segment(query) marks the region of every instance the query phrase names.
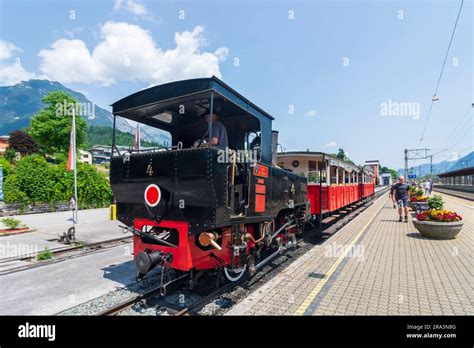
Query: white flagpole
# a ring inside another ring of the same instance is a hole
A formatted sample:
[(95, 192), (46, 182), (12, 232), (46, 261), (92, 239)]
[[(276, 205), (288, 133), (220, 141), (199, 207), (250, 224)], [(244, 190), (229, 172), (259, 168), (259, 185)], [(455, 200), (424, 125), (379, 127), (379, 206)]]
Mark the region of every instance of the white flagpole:
[(139, 122), (137, 125), (138, 129), (138, 152), (140, 152), (141, 142), (140, 126)]
[(73, 107), (72, 116), (73, 142), (73, 155), (74, 177), (74, 185), (75, 207), (75, 213), (74, 224), (78, 224), (78, 205), (77, 184), (77, 163), (76, 158), (77, 154), (76, 149), (76, 135), (75, 114), (75, 107)]
[(137, 126), (135, 134), (134, 143), (134, 150), (137, 150), (139, 154), (141, 145), (140, 142), (140, 132), (139, 123), (137, 123)]

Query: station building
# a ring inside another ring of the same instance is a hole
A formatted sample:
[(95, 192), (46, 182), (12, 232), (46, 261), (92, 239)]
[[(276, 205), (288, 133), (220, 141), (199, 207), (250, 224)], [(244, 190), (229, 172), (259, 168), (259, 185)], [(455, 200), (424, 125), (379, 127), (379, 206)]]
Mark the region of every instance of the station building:
[(438, 174), (441, 184), (436, 186), (443, 188), (454, 190), (474, 192), (474, 166), (469, 167), (446, 172), (444, 173)]

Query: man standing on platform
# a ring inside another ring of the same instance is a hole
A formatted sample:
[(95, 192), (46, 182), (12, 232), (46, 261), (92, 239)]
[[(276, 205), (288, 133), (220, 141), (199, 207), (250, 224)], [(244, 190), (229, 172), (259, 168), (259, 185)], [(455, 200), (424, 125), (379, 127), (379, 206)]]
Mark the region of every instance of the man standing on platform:
[(396, 184), (392, 184), (389, 191), (389, 198), (392, 199), (393, 203), (393, 209), (397, 208), (396, 207), (396, 205), (393, 194), (393, 189), (395, 185)]
[(427, 180), (424, 184), (424, 186), (425, 196), (429, 196), (430, 194), (431, 185), (430, 181)]
[(404, 211), (405, 222), (408, 222), (408, 215), (409, 193), (409, 186), (405, 182), (404, 176), (400, 176), (397, 183), (393, 186), (391, 191), (392, 195), (392, 199), (394, 203), (397, 202), (398, 208), (399, 218), (399, 222), (403, 222), (402, 215), (402, 207)]

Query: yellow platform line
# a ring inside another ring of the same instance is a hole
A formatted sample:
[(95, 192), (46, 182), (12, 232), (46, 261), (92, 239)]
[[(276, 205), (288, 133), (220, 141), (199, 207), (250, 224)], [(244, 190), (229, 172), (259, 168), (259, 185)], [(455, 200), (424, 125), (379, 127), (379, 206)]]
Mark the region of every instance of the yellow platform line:
[(462, 203), (458, 201), (454, 200), (444, 197), (445, 200), (449, 201), (462, 205), (471, 209), (474, 209), (474, 206), (472, 206)]
[(308, 308), (332, 275), (344, 259), (347, 252), (351, 250), (351, 249), (378, 214), (385, 205), (388, 197), (384, 202), (377, 210), (369, 220), (346, 248), (329, 270), (320, 281), (313, 289), (300, 306), (295, 313), (295, 315), (303, 315)]

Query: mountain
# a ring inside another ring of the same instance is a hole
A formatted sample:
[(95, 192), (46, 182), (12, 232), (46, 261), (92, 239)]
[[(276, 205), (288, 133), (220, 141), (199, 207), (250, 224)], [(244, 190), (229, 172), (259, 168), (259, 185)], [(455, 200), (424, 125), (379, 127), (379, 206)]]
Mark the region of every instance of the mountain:
[[(44, 106), (42, 99), (47, 94), (52, 91), (62, 91), (72, 96), (78, 103), (82, 103), (89, 110), (94, 110), (93, 117), (84, 117), (89, 126), (105, 126), (112, 127), (113, 123), (113, 115), (109, 111), (99, 107), (82, 94), (64, 86), (60, 83), (55, 81), (33, 79), (28, 81), (24, 81), (12, 86), (0, 86), (0, 135), (6, 135), (13, 131), (27, 127), (30, 122), (30, 118), (41, 110)], [(162, 131), (148, 127), (141, 127), (141, 135), (144, 140), (160, 143), (166, 142), (170, 143), (169, 135)], [(135, 125), (122, 118), (117, 118), (117, 128), (121, 131), (131, 133), (135, 133)]]
[[(433, 163), (433, 174), (439, 174), (444, 172), (451, 171), (463, 168), (474, 166), (474, 151), (467, 155), (456, 160), (452, 161), (444, 161), (437, 163)], [(425, 163), (417, 166), (410, 166), (409, 168), (418, 178), (425, 176), (430, 175), (431, 168), (429, 163)], [(398, 175), (404, 175), (404, 169), (398, 169)]]
[(449, 170), (455, 170), (470, 167), (474, 166), (474, 151), (467, 155), (457, 160), (454, 164)]

